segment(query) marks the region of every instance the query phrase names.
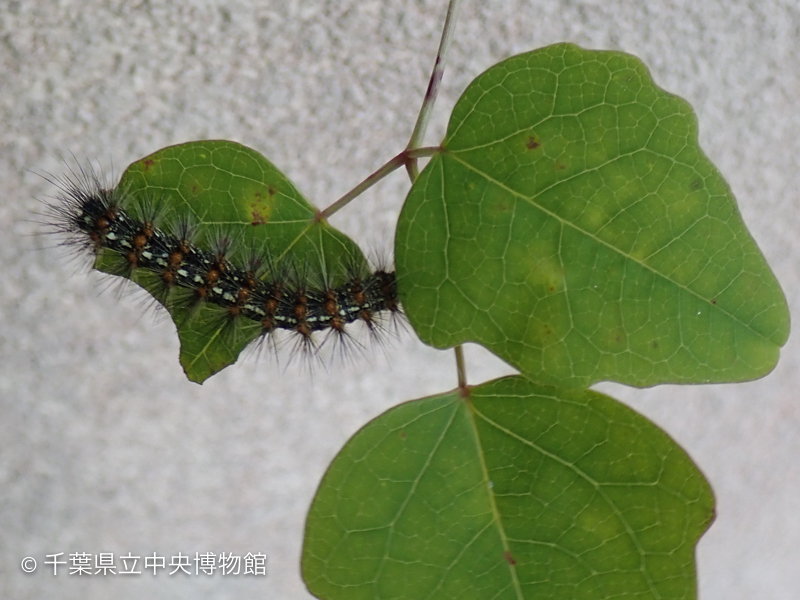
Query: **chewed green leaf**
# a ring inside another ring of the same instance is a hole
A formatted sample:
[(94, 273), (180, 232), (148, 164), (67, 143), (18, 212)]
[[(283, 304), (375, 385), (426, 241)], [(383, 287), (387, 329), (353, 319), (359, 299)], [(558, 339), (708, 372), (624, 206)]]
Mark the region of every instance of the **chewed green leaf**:
[(375, 419), (350, 440), (331, 465), (322, 482), (309, 513), (303, 557), (303, 575), (310, 592), (324, 600), (399, 598), (534, 600), (560, 599), (589, 600), (623, 597), (666, 600), (696, 598), (694, 547), (715, 516), (713, 494), (704, 478), (681, 448), (654, 424), (613, 399), (592, 391), (567, 391), (537, 386), (522, 377), (510, 377), (471, 388), (468, 399), (453, 393), (406, 403)]
[[(354, 242), (317, 217), (317, 212), (286, 177), (264, 157), (250, 148), (228, 141), (198, 141), (165, 148), (130, 165), (120, 180), (120, 188), (146, 211), (148, 204), (174, 222), (184, 220), (191, 225), (199, 244), (225, 238), (239, 255), (253, 250), (267, 257), (271, 263), (283, 263), (310, 270), (309, 276), (319, 272), (342, 273), (365, 259)], [(166, 307), (176, 324), (181, 343), (180, 360), (188, 378), (199, 383), (235, 361), (242, 350), (263, 332), (257, 323), (221, 318), (219, 308), (207, 305), (191, 306), (167, 303)], [(157, 298), (163, 287), (155, 274), (140, 269), (133, 271), (132, 279)], [(100, 255), (96, 267), (114, 273), (113, 257)]]
[(780, 287), (743, 223), (730, 188), (698, 146), (696, 119), (688, 103), (656, 87), (644, 65), (637, 58), (618, 52), (587, 51), (564, 43), (507, 59), (479, 76), (466, 90), (453, 111), (442, 152), (430, 161), (408, 195), (398, 226), (396, 256), (401, 298), (408, 318), (424, 342), (443, 348), (469, 341), (480, 343), (536, 381), (583, 388), (597, 381), (612, 380), (636, 386), (748, 380), (765, 375), (774, 367), (789, 330), (788, 308)]

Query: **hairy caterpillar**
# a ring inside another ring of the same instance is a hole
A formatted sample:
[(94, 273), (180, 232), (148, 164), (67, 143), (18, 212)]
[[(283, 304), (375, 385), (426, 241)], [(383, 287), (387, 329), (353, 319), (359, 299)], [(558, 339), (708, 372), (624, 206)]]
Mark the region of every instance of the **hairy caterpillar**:
[(141, 283), (174, 317), (180, 333), (181, 325), (176, 315), (183, 315), (187, 321), (202, 308), (212, 307), (221, 325), (245, 322), (250, 337), (267, 337), (280, 330), (292, 332), (303, 349), (314, 350), (322, 345), (314, 336), (325, 332), (342, 340), (349, 336), (347, 325), (361, 321), (373, 334), (382, 328), (382, 315), (400, 315), (395, 272), (385, 269), (371, 269), (365, 262), (355, 259), (331, 269), (307, 260), (301, 263), (289, 258), (275, 258), (268, 248), (260, 247), (236, 233), (219, 228), (199, 227), (190, 214), (167, 207), (154, 194), (132, 193), (123, 185), (108, 186), (91, 170), (81, 169), (70, 176), (50, 179), (60, 190), (48, 209), (52, 229), (66, 236), (66, 243), (91, 256), (97, 269)]

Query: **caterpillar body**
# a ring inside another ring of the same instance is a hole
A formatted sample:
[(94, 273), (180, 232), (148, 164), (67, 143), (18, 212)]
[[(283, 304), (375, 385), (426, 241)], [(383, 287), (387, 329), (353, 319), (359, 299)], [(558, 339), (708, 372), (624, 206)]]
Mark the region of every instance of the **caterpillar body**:
[(236, 235), (200, 236), (189, 218), (164, 215), (157, 200), (131, 202), (128, 193), (120, 187), (112, 188), (102, 184), (94, 173), (82, 170), (79, 176), (53, 180), (60, 190), (49, 210), (53, 228), (67, 236), (66, 242), (88, 251), (97, 264), (98, 257), (112, 258), (103, 270), (130, 280), (136, 272), (145, 271), (157, 279), (157, 290), (147, 288), (161, 304), (168, 308), (192, 309), (204, 305), (217, 307), (228, 322), (244, 320), (258, 327), (262, 338), (282, 329), (299, 335), (299, 344), (306, 349), (319, 348), (313, 334), (326, 331), (343, 339), (349, 335), (345, 328), (351, 323), (363, 322), (373, 333), (382, 327), (382, 316), (401, 314), (395, 272), (385, 269), (370, 269), (363, 263), (353, 263), (346, 273), (328, 274), (313, 266), (274, 259), (261, 248), (242, 249)]

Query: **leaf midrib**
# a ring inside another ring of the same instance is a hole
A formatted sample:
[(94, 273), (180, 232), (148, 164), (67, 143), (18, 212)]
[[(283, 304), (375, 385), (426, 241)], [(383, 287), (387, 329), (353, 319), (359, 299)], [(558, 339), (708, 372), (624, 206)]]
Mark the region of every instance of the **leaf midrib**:
[[(646, 555), (645, 551), (633, 528), (625, 518), (623, 513), (605, 493), (600, 483), (574, 464), (522, 437), (491, 419), (471, 404), (471, 413), (476, 415), (489, 425), (498, 431), (527, 446), (533, 450), (569, 469), (593, 487), (624, 527), (627, 534), (637, 549), (642, 564)], [(643, 566), (642, 570), (651, 593), (655, 599), (661, 597), (649, 572)], [(508, 539), (503, 529), (503, 537), (505, 543)], [(490, 493), (492, 501), (494, 508), (494, 495)], [(480, 440), (477, 435), (477, 428), (475, 428), (476, 439)], [(483, 454), (481, 460), (483, 465)]]
[[(562, 224), (588, 237), (597, 243), (606, 247), (664, 280), (683, 290), (708, 305), (709, 309), (716, 310), (728, 317), (763, 340), (775, 345), (770, 338), (743, 321), (738, 317), (720, 306), (711, 304), (709, 300), (693, 290), (643, 262), (575, 224), (534, 201), (534, 197), (528, 197), (500, 182), (468, 162), (460, 158), (453, 151), (439, 156), (443, 162), (445, 156), (449, 156), (464, 166), (510, 194), (528, 203)], [(558, 185), (584, 174), (585, 171), (564, 180), (557, 182), (541, 191), (537, 195), (553, 189)]]

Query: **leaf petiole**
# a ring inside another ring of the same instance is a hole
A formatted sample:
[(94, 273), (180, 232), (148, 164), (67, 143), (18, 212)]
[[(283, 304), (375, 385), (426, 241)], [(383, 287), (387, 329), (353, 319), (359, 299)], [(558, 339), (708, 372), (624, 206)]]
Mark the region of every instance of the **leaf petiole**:
[(454, 347), (456, 361), (458, 380), (458, 387), (464, 394), (467, 388), (466, 367), (465, 359), (463, 349), (463, 345), (458, 345)]
[(439, 152), (441, 148), (437, 146), (412, 149), (407, 149), (399, 153), (370, 175), (360, 183), (318, 214), (320, 219), (326, 219), (337, 212), (358, 196), (397, 169), (421, 157), (428, 157), (433, 156)]

